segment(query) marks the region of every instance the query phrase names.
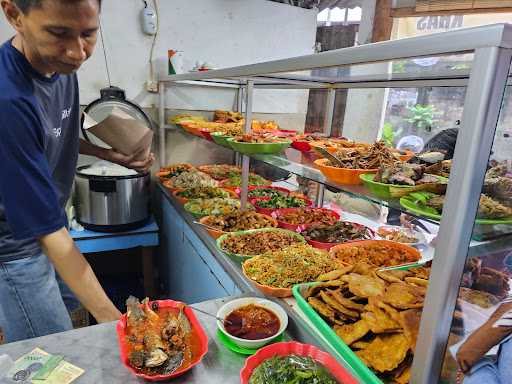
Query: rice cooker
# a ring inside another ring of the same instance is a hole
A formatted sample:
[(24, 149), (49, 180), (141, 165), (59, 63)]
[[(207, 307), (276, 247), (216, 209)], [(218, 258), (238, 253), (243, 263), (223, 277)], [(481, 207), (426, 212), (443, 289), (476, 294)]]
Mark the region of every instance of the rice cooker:
[[(150, 217), (150, 172), (140, 173), (122, 166), (104, 161), (100, 161), (88, 165), (78, 166), (76, 174), (74, 200), (77, 221), (86, 228), (91, 230), (113, 232), (133, 229), (145, 225)], [(140, 107), (125, 99), (124, 91), (116, 87), (110, 87), (101, 90), (101, 98), (96, 100), (85, 108), (84, 112), (96, 121), (100, 122), (109, 116), (114, 108), (118, 108), (134, 118), (139, 119), (151, 129), (151, 121)], [(84, 121), (82, 117), (82, 132), (85, 139), (98, 146), (109, 147), (84, 129)]]

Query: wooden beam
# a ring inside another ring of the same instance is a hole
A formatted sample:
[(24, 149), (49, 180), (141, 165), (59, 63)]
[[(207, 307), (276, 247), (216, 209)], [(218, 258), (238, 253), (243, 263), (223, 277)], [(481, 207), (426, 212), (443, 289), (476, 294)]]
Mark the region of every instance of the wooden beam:
[(372, 42), (386, 41), (391, 39), (391, 35), (393, 23), (393, 19), (391, 15), (391, 0), (376, 0), (375, 13), (373, 30), (372, 35)]
[(512, 13), (512, 7), (501, 8), (480, 8), (476, 9), (454, 10), (441, 11), (421, 12), (416, 11), (415, 7), (405, 7), (403, 8), (396, 8), (391, 10), (390, 14), (392, 18), (410, 17), (431, 16), (449, 15), (464, 14), (474, 14), (497, 13)]

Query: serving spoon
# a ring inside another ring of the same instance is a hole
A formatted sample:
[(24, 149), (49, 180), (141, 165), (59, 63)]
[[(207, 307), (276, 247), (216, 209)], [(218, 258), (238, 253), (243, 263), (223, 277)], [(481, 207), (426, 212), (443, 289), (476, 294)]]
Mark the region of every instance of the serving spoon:
[(188, 307), (194, 310), (209, 316), (214, 318), (221, 322), (229, 325), (233, 325), (234, 324), (230, 321), (226, 319), (223, 319), (214, 315), (210, 313), (194, 307), (190, 305), (188, 305)]

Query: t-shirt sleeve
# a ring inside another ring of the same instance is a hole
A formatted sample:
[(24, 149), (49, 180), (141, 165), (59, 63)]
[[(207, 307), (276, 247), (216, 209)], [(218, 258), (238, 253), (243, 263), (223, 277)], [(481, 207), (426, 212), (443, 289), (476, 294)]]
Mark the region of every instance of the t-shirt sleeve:
[(66, 225), (65, 216), (58, 200), (58, 194), (52, 178), (44, 151), (44, 135), (41, 121), (30, 105), (29, 101), (21, 99), (13, 101), (0, 101), (0, 195), (4, 208), (7, 221), (15, 239), (36, 238), (53, 232)]

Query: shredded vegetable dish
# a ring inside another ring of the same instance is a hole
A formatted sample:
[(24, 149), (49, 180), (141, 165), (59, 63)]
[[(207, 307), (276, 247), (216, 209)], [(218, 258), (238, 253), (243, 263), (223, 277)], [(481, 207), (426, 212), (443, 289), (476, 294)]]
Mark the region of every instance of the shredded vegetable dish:
[(254, 257), (244, 262), (244, 269), (247, 276), (260, 284), (277, 288), (289, 288), (296, 284), (311, 282), (316, 280), (318, 276), (336, 269), (342, 265), (332, 259), (328, 253), (305, 244), (296, 244), (277, 251), (265, 253), (259, 256)]

